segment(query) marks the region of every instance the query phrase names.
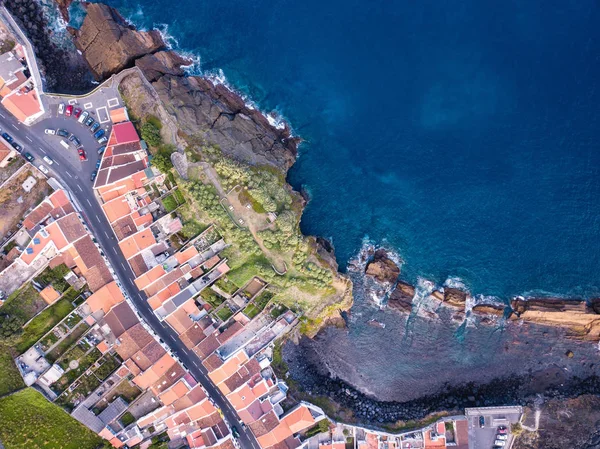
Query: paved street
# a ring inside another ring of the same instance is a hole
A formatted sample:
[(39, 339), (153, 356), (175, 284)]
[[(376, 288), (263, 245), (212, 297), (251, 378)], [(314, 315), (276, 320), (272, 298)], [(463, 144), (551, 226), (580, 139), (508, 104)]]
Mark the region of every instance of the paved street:
[[(57, 99), (50, 98), (50, 113), (54, 117), (48, 117), (29, 128), (18, 123), (16, 119), (0, 106), (0, 127), (24, 147), (24, 152), (28, 152), (36, 157), (34, 165), (44, 164), (50, 171), (50, 175), (56, 178), (75, 197), (81, 208), (84, 219), (90, 228), (121, 282), (122, 290), (127, 293), (146, 322), (171, 349), (193, 375), (204, 387), (217, 406), (221, 409), (226, 420), (237, 427), (240, 434), (239, 442), (243, 448), (260, 449), (258, 443), (249, 430), (241, 427), (237, 414), (223, 395), (207, 376), (207, 372), (196, 355), (185, 347), (176, 334), (169, 326), (159, 321), (152, 311), (146, 300), (137, 289), (133, 281), (135, 277), (120, 250), (112, 230), (94, 194), (90, 177), (98, 157), (96, 149), (100, 146), (92, 137), (87, 127), (80, 124), (73, 118), (56, 117)], [(59, 137), (44, 134), (44, 128), (63, 128), (75, 134), (81, 141), (88, 155), (88, 162), (80, 162), (74, 146), (67, 150), (61, 146)], [(111, 95), (99, 92), (94, 99), (78, 100), (80, 106), (93, 102), (94, 120), (102, 111), (102, 101)], [(41, 160), (44, 155), (49, 156), (56, 162), (50, 166)]]

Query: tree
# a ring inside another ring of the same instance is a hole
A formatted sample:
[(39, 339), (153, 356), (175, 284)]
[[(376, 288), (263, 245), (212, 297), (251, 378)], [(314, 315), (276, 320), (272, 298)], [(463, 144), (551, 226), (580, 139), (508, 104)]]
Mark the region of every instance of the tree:
[(187, 238), (191, 238), (195, 236), (201, 232), (203, 228), (199, 223), (193, 220), (190, 220), (183, 225), (181, 232), (183, 236)]
[(170, 155), (164, 152), (162, 152), (157, 154), (153, 157), (151, 162), (153, 166), (154, 166), (159, 170), (164, 173), (169, 172), (173, 166), (172, 161), (171, 163)]
[(160, 133), (160, 129), (153, 123), (147, 122), (142, 125), (141, 132), (142, 139), (146, 141), (150, 146), (154, 147), (158, 147), (162, 142), (162, 138)]

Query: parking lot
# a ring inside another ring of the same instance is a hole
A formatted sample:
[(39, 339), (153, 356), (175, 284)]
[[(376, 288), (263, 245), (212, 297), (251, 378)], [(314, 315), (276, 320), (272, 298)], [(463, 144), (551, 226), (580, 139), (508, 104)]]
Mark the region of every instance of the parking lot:
[[(466, 414), (468, 422), (469, 440), (469, 449), (491, 449), (495, 447), (510, 448), (513, 442), (513, 437), (510, 433), (510, 426), (520, 420), (522, 413), (522, 407), (514, 406), (516, 407), (487, 407), (466, 409)], [(507, 439), (498, 441), (497, 435), (499, 426), (506, 426), (506, 431)], [(483, 426), (481, 426), (480, 417), (483, 417)]]

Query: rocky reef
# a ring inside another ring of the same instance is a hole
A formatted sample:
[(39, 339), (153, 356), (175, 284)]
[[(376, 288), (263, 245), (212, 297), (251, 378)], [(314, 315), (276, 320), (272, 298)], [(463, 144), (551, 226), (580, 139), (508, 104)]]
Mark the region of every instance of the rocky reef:
[(157, 30), (146, 31), (137, 31), (126, 22), (115, 9), (103, 4), (91, 3), (86, 5), (86, 17), (80, 29), (75, 32), (75, 42), (77, 47), (82, 53), (96, 79), (101, 80), (128, 67), (132, 67), (137, 59), (165, 48), (166, 46)]
[(400, 273), (400, 269), (397, 265), (388, 255), (385, 249), (380, 248), (375, 251), (371, 259), (367, 264), (365, 273), (382, 283), (394, 284), (396, 281)]

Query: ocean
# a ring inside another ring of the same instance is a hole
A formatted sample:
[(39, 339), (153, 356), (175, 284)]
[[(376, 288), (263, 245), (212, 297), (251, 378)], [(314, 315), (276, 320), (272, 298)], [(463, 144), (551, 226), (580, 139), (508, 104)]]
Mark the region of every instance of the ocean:
[(342, 270), (366, 240), (392, 249), (403, 259), (402, 277), (413, 282), (420, 277), (442, 284), (447, 278), (458, 278), (475, 294), (492, 295), (505, 299), (513, 295), (543, 294), (586, 297), (600, 295), (600, 147), (600, 5), (594, 0), (565, 2), (536, 0), (499, 2), (469, 0), (459, 3), (441, 0), (408, 1), (306, 0), (245, 1), (183, 0), (107, 0), (139, 28), (158, 27), (169, 35), (172, 46), (200, 58), (195, 70), (221, 77), (264, 111), (275, 111), (290, 122), (296, 134), (304, 139), (298, 160), (288, 176), (292, 185), (309, 191), (311, 199), (301, 222), (303, 232), (331, 238)]

